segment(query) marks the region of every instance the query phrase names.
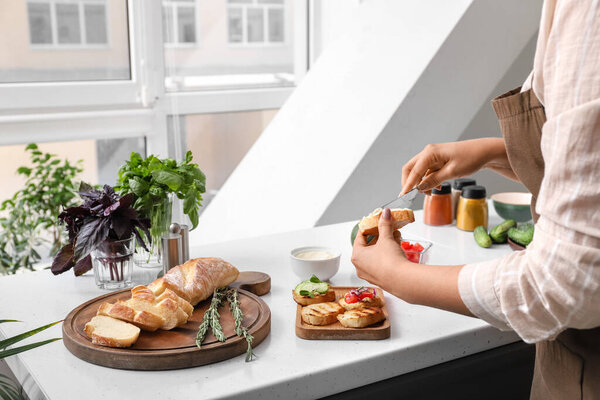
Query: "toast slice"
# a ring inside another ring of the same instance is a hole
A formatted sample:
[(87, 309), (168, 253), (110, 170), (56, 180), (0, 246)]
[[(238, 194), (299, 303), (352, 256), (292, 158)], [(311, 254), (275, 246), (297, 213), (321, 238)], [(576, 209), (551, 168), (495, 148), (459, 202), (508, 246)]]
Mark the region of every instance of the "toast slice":
[(346, 310), (350, 310), (362, 308), (367, 307), (383, 307), (384, 303), (383, 299), (380, 296), (372, 298), (366, 297), (363, 299), (354, 303), (346, 303), (344, 296), (339, 300), (339, 304)]
[(328, 325), (334, 323), (338, 315), (345, 310), (338, 304), (334, 302), (324, 302), (322, 303), (313, 304), (302, 308), (301, 313), (301, 317), (304, 322), (311, 325)]
[(98, 309), (97, 314), (98, 315), (110, 317), (134, 324), (135, 325), (145, 331), (155, 331), (161, 327), (165, 322), (163, 318), (155, 313), (144, 311), (139, 311), (132, 308), (123, 301), (118, 301), (113, 304), (107, 302), (103, 302)]
[(328, 302), (334, 302), (336, 298), (335, 291), (330, 288), (325, 294), (314, 293), (314, 297), (304, 296), (297, 295), (293, 289), (292, 291), (294, 301), (302, 306), (306, 306), (319, 303)]
[(96, 315), (85, 326), (84, 331), (88, 337), (92, 338), (92, 343), (104, 346), (122, 348), (131, 346), (138, 338), (140, 331), (138, 327), (126, 322), (111, 317), (100, 315)]
[[(359, 223), (359, 231), (364, 235), (378, 235), (378, 225), (383, 209), (377, 208), (367, 216), (362, 218)], [(413, 210), (409, 209), (391, 209), (391, 215), (394, 222), (394, 230), (399, 229), (406, 225), (415, 221)]]
[(351, 310), (337, 316), (337, 318), (342, 325), (349, 328), (363, 328), (372, 325), (385, 319), (385, 316), (381, 308), (373, 307), (365, 307)]

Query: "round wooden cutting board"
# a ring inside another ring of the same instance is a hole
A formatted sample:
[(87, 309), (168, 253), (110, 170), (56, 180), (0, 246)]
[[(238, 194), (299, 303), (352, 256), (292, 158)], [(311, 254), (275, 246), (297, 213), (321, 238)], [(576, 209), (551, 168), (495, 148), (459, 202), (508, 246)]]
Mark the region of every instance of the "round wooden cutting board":
[[(137, 341), (133, 346), (124, 349), (107, 347), (93, 344), (83, 330), (85, 325), (96, 313), (102, 301), (113, 303), (119, 300), (126, 300), (131, 297), (130, 288), (97, 297), (72, 310), (63, 322), (63, 338), (65, 346), (76, 356), (91, 363), (114, 368), (138, 370), (162, 370), (177, 369), (198, 366), (225, 360), (245, 353), (247, 349), (247, 341), (234, 333), (234, 322), (227, 302), (219, 309), (223, 331), (227, 338), (225, 342), (217, 341), (210, 329), (200, 349), (195, 344), (196, 335), (205, 311), (209, 306), (212, 297), (197, 305), (187, 324), (169, 331), (159, 330), (155, 332), (141, 332)], [(243, 324), (254, 338), (252, 344), (253, 348), (262, 342), (270, 330), (270, 310), (264, 301), (248, 291), (238, 289), (241, 308), (244, 313)]]

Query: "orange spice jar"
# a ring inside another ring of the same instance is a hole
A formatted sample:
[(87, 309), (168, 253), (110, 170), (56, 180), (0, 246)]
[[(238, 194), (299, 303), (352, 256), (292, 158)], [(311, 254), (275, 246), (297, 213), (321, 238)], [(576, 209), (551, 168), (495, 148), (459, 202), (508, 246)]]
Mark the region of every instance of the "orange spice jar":
[(431, 195), (425, 197), (424, 206), (424, 220), (425, 224), (438, 226), (441, 225), (447, 225), (452, 224), (453, 220), (452, 215), (452, 202), (451, 187), (449, 183), (445, 182), (441, 184), (440, 189), (433, 189)]

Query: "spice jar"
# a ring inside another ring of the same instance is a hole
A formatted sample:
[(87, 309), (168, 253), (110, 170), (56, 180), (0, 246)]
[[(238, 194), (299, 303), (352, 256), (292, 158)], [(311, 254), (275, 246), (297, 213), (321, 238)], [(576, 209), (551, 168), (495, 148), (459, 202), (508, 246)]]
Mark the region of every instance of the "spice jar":
[(456, 213), (459, 199), (463, 188), (472, 185), (476, 185), (476, 181), (471, 178), (458, 178), (453, 181), (452, 190), (452, 216), (453, 220), (456, 219)]
[(488, 207), (486, 199), (486, 191), (485, 187), (477, 185), (463, 187), (457, 208), (457, 220), (456, 224), (458, 228), (467, 231), (473, 231), (478, 226), (483, 225), (487, 230), (488, 222)]
[(430, 196), (425, 196), (424, 209), (424, 222), (429, 225), (445, 225), (452, 224), (452, 209), (451, 188), (449, 183), (443, 182), (439, 190), (434, 188)]

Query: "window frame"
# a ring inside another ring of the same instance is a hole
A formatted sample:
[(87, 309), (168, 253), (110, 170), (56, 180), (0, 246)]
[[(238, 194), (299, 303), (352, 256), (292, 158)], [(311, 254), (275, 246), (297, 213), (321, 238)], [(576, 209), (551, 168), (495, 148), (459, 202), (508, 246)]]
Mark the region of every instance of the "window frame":
[[(27, 0), (25, 5), (34, 4), (48, 4), (49, 8), (51, 25), (52, 39), (52, 43), (45, 44), (43, 43), (32, 43), (30, 35), (29, 40), (29, 45), (32, 50), (92, 50), (96, 49), (101, 50), (111, 49), (111, 42), (110, 31), (108, 22), (110, 10), (110, 4), (108, 0)], [(58, 31), (57, 10), (56, 8), (57, 4), (73, 4), (77, 5), (78, 12), (78, 16), (80, 43), (70, 43), (64, 44), (58, 43)], [(106, 43), (87, 43), (86, 20), (84, 7), (88, 4), (104, 6), (105, 14), (104, 22), (106, 33)], [(29, 18), (29, 9), (27, 12)]]
[[(197, 0), (192, 1), (178, 0), (163, 0), (161, 1), (163, 12), (166, 6), (172, 9), (172, 36), (177, 39), (175, 42), (163, 42), (165, 48), (172, 49), (185, 49), (201, 47), (200, 28), (199, 8)], [(192, 43), (188, 42), (181, 42), (179, 39), (179, 16), (178, 11), (180, 7), (187, 8), (193, 8), (194, 10), (193, 17), (194, 15), (195, 31), (195, 42)]]
[[(282, 47), (289, 43), (287, 36), (285, 33), (285, 16), (286, 18), (285, 1), (280, 4), (274, 3), (260, 3), (256, 0), (250, 0), (252, 3), (231, 3), (227, 0), (226, 1), (226, 15), (227, 25), (229, 29), (229, 14), (231, 9), (242, 9), (242, 42), (231, 42), (228, 34), (227, 39), (227, 45), (231, 48), (273, 47)], [(249, 42), (247, 37), (248, 35), (248, 8), (258, 8), (262, 9), (263, 17), (263, 34), (264, 40), (261, 42)], [(279, 9), (283, 11), (284, 27), (284, 36), (282, 41), (271, 42), (269, 38), (270, 29), (269, 24), (269, 18), (268, 11), (271, 9)]]

